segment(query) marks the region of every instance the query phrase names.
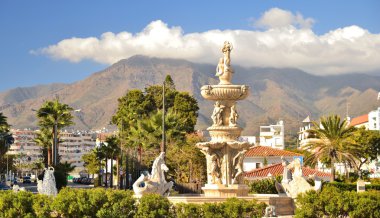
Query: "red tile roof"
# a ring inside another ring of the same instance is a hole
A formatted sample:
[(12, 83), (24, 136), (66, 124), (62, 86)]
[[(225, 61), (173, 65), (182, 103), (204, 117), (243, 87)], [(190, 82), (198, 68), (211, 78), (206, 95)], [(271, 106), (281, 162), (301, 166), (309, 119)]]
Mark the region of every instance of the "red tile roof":
[(363, 115), (353, 118), (350, 123), (350, 126), (354, 126), (368, 122), (368, 114), (364, 114), (366, 115)]
[[(262, 168), (256, 169), (253, 170), (245, 173), (245, 177), (253, 178), (256, 177), (267, 177), (270, 172), (271, 176), (278, 176), (283, 174), (284, 167), (283, 167), (281, 163), (277, 163), (277, 164), (270, 165)], [(320, 177), (329, 177), (332, 175), (329, 173), (323, 172), (313, 169), (306, 167), (302, 167), (303, 176), (307, 176), (315, 174), (317, 171), (317, 176)]]
[(245, 157), (249, 157), (264, 156), (262, 157), (269, 156), (304, 156), (301, 154), (285, 150), (277, 149), (266, 146), (255, 146), (246, 152)]

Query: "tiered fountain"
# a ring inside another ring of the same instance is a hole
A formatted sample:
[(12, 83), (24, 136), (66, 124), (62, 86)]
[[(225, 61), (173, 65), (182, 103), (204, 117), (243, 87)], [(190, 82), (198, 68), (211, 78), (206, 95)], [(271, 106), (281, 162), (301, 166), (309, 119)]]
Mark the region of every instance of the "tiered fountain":
[(236, 101), (245, 99), (249, 93), (249, 87), (245, 85), (233, 85), (231, 82), (232, 76), (234, 72), (230, 65), (230, 54), (233, 48), (231, 43), (225, 42), (222, 51), (224, 55), (219, 62), (216, 70), (216, 74), (220, 80), (219, 85), (206, 85), (201, 88), (201, 94), (205, 99), (215, 101), (212, 117), (213, 125), (207, 129), (211, 137), (211, 141), (196, 144), (206, 156), (207, 164), (207, 183), (202, 189), (206, 197), (227, 197), (248, 196), (248, 187), (243, 184), (243, 161), (245, 152), (249, 149), (250, 144), (246, 142), (241, 142), (237, 141), (243, 129), (237, 125), (238, 114), (236, 105)]

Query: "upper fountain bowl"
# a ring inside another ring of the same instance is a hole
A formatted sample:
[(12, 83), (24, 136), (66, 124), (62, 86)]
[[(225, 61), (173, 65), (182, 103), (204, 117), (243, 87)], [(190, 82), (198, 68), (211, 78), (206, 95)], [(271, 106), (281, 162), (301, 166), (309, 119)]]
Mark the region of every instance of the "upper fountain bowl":
[(248, 96), (249, 92), (249, 86), (243, 85), (206, 85), (201, 87), (201, 94), (205, 99), (218, 101), (219, 100), (231, 100), (235, 101), (244, 99)]

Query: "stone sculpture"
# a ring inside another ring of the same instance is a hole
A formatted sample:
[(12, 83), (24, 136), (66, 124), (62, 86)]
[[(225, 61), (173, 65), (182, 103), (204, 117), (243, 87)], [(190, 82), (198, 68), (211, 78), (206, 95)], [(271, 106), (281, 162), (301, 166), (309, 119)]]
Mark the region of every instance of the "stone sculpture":
[(213, 153), (210, 148), (205, 148), (207, 149), (203, 149), (199, 150), (206, 156), (208, 166), (207, 166), (209, 174), (211, 177), (211, 183), (216, 184), (221, 184), (221, 163), (220, 158), (215, 151)]
[(271, 205), (270, 205), (266, 207), (264, 217), (276, 217), (275, 208), (275, 206)]
[(230, 54), (233, 48), (232, 44), (230, 42), (226, 41), (225, 41), (223, 46), (222, 51), (224, 55), (221, 59), (220, 57), (216, 70), (216, 76), (218, 76), (220, 80), (220, 83), (218, 83), (224, 85), (227, 84), (231, 84), (231, 81), (233, 70), (230, 64), (231, 60), (230, 58)]
[(242, 164), (244, 154), (250, 145), (248, 142), (241, 142), (237, 140), (241, 133), (242, 129), (237, 124), (238, 114), (236, 108), (236, 102), (245, 99), (249, 93), (249, 87), (244, 85), (235, 85), (231, 84), (233, 72), (230, 55), (233, 47), (231, 43), (225, 42), (222, 49), (223, 56), (219, 61), (216, 71), (216, 75), (220, 80), (219, 85), (206, 85), (201, 88), (201, 94), (205, 99), (215, 101), (214, 108), (212, 115), (212, 124), (208, 129), (212, 141), (197, 143), (197, 147), (205, 154), (207, 163), (207, 183), (202, 189), (206, 196), (221, 197), (228, 197), (247, 196), (249, 188), (243, 184), (243, 168)]
[(249, 150), (246, 149), (241, 150), (243, 151), (238, 152), (234, 158), (233, 159), (233, 165), (236, 170), (236, 172), (232, 180), (232, 184), (237, 184), (242, 181), (241, 177), (244, 172), (243, 169), (243, 162), (245, 153)]
[(282, 164), (282, 165), (284, 168), (283, 173), (283, 177), (281, 182), (284, 183), (288, 184), (292, 179), (292, 175), (290, 170), (286, 167), (290, 164), (289, 163), (286, 159), (285, 160), (283, 156), (281, 156)]
[[(302, 171), (300, 160), (297, 158), (290, 163), (286, 165), (286, 161), (283, 161), (284, 169), (284, 173), (283, 177), (285, 177), (288, 179), (282, 180), (281, 184), (286, 193), (288, 197), (296, 198), (298, 194), (303, 193), (304, 193), (310, 190), (314, 190), (319, 191), (321, 188), (321, 180), (319, 180), (314, 174), (315, 178), (315, 185), (314, 187), (309, 184), (303, 176)], [(290, 178), (289, 173), (292, 168), (294, 172), (291, 176)]]
[(37, 187), (39, 193), (51, 196), (56, 196), (58, 192), (56, 187), (56, 183), (54, 173), (54, 168), (52, 167), (47, 167), (49, 168), (45, 168), (44, 173), (43, 179), (41, 185), (41, 181), (39, 184), (41, 186)]
[(222, 113), (224, 109), (224, 106), (219, 103), (221, 102), (217, 101), (216, 102), (214, 105), (214, 109), (213, 113), (211, 117), (213, 121), (213, 126), (220, 126), (222, 125), (223, 119)]
[(236, 105), (232, 105), (231, 108), (231, 110), (229, 120), (229, 125), (233, 127), (236, 127), (237, 125), (238, 114), (236, 109)]
[(161, 152), (159, 156), (157, 157), (153, 163), (152, 168), (151, 174), (149, 174), (146, 176), (143, 174), (137, 179), (133, 185), (133, 189), (136, 195), (140, 196), (146, 193), (157, 193), (163, 195), (169, 195), (171, 189), (173, 185), (173, 181), (167, 182), (165, 179), (164, 171), (165, 173), (169, 170), (165, 163), (165, 152)]

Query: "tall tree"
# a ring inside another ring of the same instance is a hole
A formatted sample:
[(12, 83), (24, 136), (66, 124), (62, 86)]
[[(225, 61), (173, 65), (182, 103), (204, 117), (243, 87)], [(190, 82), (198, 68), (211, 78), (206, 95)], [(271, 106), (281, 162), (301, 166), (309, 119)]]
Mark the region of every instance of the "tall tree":
[(35, 138), (34, 141), (36, 144), (42, 147), (44, 162), (45, 166), (47, 166), (50, 162), (51, 164), (51, 156), (48, 154), (51, 154), (53, 135), (51, 134), (51, 130), (50, 130), (46, 128), (41, 128), (37, 133)]
[[(153, 85), (145, 88), (144, 93), (140, 90), (129, 90), (124, 97), (119, 98), (118, 110), (112, 118), (112, 122), (118, 125), (120, 138), (122, 139), (125, 150), (135, 150), (147, 152), (154, 154), (159, 152), (157, 151), (162, 139), (162, 118), (163, 96), (163, 85)], [(175, 85), (171, 77), (167, 76), (164, 81), (165, 85), (165, 110), (166, 114), (165, 121), (166, 138), (168, 142), (176, 141), (177, 144), (184, 143), (185, 139), (185, 134), (193, 132), (199, 110), (197, 102), (194, 97), (185, 92), (179, 92), (175, 89)], [(149, 164), (148, 157), (143, 164)], [(128, 160), (128, 156), (125, 158)]]
[(320, 117), (320, 123), (313, 122), (313, 128), (309, 130), (310, 133), (315, 135), (318, 140), (306, 145), (305, 148), (313, 153), (306, 159), (306, 163), (310, 161), (313, 164), (321, 160), (323, 160), (331, 166), (331, 175), (332, 173), (331, 181), (335, 181), (335, 163), (340, 162), (346, 162), (353, 163), (355, 158), (350, 152), (350, 149), (353, 145), (349, 138), (354, 134), (355, 128), (347, 124), (346, 120), (341, 120), (339, 116), (335, 115), (332, 115), (327, 117)]
[[(52, 135), (52, 140), (54, 140), (54, 132), (56, 131), (57, 135), (59, 134), (59, 130), (63, 128), (64, 127), (74, 124), (73, 120), (73, 116), (71, 113), (72, 109), (69, 105), (59, 102), (59, 98), (52, 101), (45, 101), (41, 107), (37, 112), (38, 121), (38, 125), (42, 128), (49, 129)], [(47, 155), (51, 157), (51, 150)], [(51, 166), (51, 161), (47, 164)]]
[[(7, 138), (8, 138), (10, 134), (9, 135), (10, 126), (7, 121), (7, 117), (5, 116), (0, 112), (0, 172), (6, 171), (7, 161), (6, 157), (5, 159), (4, 157), (9, 148), (9, 146), (7, 142)], [(11, 160), (13, 160), (13, 158), (10, 159)], [(8, 157), (8, 162), (9, 160), (9, 158)]]
[(377, 159), (377, 158), (380, 153), (380, 133), (379, 131), (371, 130), (367, 130), (363, 127), (357, 129), (351, 138), (354, 141), (352, 142), (356, 145), (350, 148), (350, 153), (351, 153), (355, 156), (356, 160), (354, 165), (359, 174), (360, 176), (361, 174), (361, 168), (364, 164)]

